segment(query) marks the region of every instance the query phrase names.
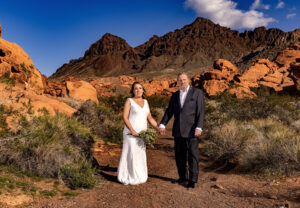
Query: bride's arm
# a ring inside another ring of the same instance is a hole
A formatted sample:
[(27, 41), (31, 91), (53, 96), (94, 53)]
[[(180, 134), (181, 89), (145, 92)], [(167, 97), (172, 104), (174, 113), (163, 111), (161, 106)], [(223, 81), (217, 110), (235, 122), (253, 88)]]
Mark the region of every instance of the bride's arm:
[(149, 122), (151, 125), (152, 126), (157, 130), (158, 130), (158, 126), (157, 123), (153, 117), (152, 118), (151, 112), (150, 112), (147, 118)]
[(124, 105), (123, 116), (123, 120), (126, 126), (131, 132), (133, 136), (138, 136), (138, 134), (133, 128), (129, 120), (130, 104), (130, 103), (129, 99), (127, 99)]

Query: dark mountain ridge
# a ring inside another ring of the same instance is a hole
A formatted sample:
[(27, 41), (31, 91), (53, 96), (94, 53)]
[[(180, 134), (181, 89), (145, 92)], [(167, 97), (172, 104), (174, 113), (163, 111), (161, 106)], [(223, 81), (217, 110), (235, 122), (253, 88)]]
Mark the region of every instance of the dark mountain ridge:
[(85, 79), (93, 77), (114, 76), (122, 74), (128, 74), (140, 72), (159, 71), (169, 68), (188, 71), (196, 68), (199, 72), (211, 68), (214, 61), (219, 58), (227, 59), (236, 65), (242, 71), (250, 66), (253, 61), (259, 58), (266, 58), (273, 60), (279, 51), (287, 47), (293, 42), (300, 42), (300, 28), (290, 32), (285, 32), (276, 28), (267, 29), (264, 27), (257, 28), (252, 31), (246, 31), (242, 33), (229, 28), (218, 25), (207, 19), (199, 17), (191, 24), (159, 37), (155, 35), (143, 44), (133, 48), (123, 39), (114, 35), (107, 33), (99, 40), (90, 46), (90, 47), (81, 58), (73, 60), (59, 68), (49, 79), (62, 79), (68, 76), (73, 76)]

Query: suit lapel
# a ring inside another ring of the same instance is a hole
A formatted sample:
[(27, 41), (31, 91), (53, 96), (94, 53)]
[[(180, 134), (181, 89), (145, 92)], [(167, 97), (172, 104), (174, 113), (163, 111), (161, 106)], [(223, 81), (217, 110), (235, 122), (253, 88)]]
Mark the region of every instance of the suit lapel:
[(183, 109), (186, 103), (187, 101), (188, 103), (188, 101), (192, 95), (193, 93), (193, 89), (194, 91), (193, 87), (190, 86), (190, 87), (185, 100), (183, 105), (182, 108)]
[(180, 108), (181, 108), (180, 99), (180, 91), (178, 89), (176, 97), (177, 99), (177, 104), (179, 107)]

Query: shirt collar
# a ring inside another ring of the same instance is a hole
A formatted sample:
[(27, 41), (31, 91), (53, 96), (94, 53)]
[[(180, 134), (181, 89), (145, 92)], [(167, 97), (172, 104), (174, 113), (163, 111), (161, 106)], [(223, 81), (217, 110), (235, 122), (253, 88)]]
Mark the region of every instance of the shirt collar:
[(188, 85), (187, 89), (183, 92), (180, 88), (180, 93), (184, 93), (188, 92), (188, 91), (190, 87), (190, 85)]

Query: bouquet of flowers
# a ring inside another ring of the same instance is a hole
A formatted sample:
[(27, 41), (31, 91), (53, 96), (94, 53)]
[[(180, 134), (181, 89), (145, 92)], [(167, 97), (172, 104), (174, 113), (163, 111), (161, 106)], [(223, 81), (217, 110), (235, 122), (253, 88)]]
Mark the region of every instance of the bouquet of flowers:
[[(154, 147), (153, 145), (155, 142), (155, 138), (157, 134), (157, 131), (155, 129), (149, 128), (146, 130), (141, 131), (138, 135), (138, 137), (142, 138), (146, 144), (153, 148)], [(133, 134), (129, 133), (127, 134), (131, 135)]]

